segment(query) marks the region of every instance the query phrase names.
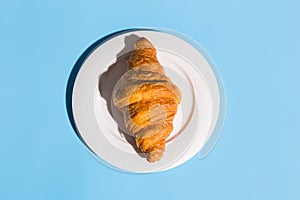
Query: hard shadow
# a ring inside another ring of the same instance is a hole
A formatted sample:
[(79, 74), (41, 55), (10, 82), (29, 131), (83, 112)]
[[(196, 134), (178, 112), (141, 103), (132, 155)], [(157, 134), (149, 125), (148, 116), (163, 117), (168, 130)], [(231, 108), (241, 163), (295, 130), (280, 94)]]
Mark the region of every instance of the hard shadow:
[(73, 67), (71, 71), (67, 82), (65, 102), (68, 116), (70, 122), (73, 129), (79, 138), (84, 142), (81, 137), (77, 129), (73, 115), (72, 100), (72, 95), (75, 81), (78, 73), (81, 67), (90, 54), (99, 46), (108, 40), (115, 36), (126, 32), (131, 31), (131, 29), (125, 29), (127, 30), (123, 30), (112, 33), (98, 40), (88, 47), (82, 54), (76, 62)]
[[(93, 51), (97, 49), (99, 46), (115, 36), (134, 31), (152, 30), (145, 28), (130, 28), (111, 33), (100, 39), (95, 42), (86, 49), (78, 59), (75, 63), (71, 71), (67, 81), (65, 101), (67, 114), (71, 125), (80, 140), (88, 147), (90, 151), (94, 153), (85, 142), (82, 138), (76, 126), (73, 114), (72, 101), (72, 97), (74, 85), (77, 75), (81, 67), (85, 61)], [(112, 116), (111, 105), (111, 96), (113, 88), (118, 79), (117, 78), (121, 76), (125, 71), (127, 64), (122, 66), (118, 64), (110, 66), (108, 70), (99, 76), (99, 91), (102, 97), (106, 100), (107, 104), (107, 109)], [(117, 61), (124, 59), (124, 62), (128, 58), (128, 54), (123, 55), (123, 51), (124, 52), (130, 51), (130, 48), (133, 48), (133, 44), (135, 43), (138, 38), (137, 36), (130, 36), (125, 38), (125, 45), (124, 49), (117, 54)], [(140, 151), (136, 146), (134, 138), (125, 133), (119, 128), (120, 133), (135, 150), (140, 156)], [(118, 120), (119, 127), (122, 127), (122, 123)], [(111, 80), (108, 78), (112, 78)]]

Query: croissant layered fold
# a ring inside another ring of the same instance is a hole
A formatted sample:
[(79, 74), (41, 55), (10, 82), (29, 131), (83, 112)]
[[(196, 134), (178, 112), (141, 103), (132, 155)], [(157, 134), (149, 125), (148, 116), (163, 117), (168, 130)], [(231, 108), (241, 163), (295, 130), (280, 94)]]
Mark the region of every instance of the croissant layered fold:
[(135, 51), (133, 51), (128, 61), (128, 70), (120, 79), (113, 92), (113, 96), (112, 97), (114, 105), (122, 112), (125, 126), (134, 137), (137, 147), (142, 151), (149, 162), (154, 162), (160, 160), (163, 156), (166, 146), (165, 142), (167, 138), (173, 130), (173, 121), (181, 100), (181, 93), (177, 87), (171, 81), (166, 75), (163, 68), (158, 61), (155, 48), (146, 38), (142, 38), (135, 43)]

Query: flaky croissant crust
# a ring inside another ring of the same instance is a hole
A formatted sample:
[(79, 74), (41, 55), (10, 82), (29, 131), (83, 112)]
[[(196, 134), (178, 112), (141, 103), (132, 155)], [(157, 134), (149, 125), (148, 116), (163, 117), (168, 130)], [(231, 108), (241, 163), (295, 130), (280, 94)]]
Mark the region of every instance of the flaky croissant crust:
[(145, 38), (141, 38), (135, 45), (135, 49), (128, 60), (128, 71), (122, 76), (114, 90), (112, 98), (115, 106), (122, 112), (125, 126), (135, 138), (136, 146), (142, 151), (149, 162), (154, 162), (160, 160), (164, 154), (166, 138), (169, 136), (173, 129), (173, 121), (179, 104), (181, 100), (181, 94), (179, 90), (165, 74), (164, 70), (158, 61), (156, 54), (156, 50), (152, 44)]

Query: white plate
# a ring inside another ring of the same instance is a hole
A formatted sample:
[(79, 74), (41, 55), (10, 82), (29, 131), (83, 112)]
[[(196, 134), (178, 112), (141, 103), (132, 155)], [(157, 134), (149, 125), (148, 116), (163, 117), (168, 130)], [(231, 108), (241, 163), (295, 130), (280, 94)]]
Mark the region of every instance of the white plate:
[[(170, 169), (179, 165), (191, 158), (205, 146), (207, 146), (210, 137), (214, 134), (214, 141), (210, 141), (209, 147), (206, 147), (206, 151), (209, 152), (218, 138), (220, 131), (214, 132), (216, 125), (222, 126), (224, 119), (224, 113), (222, 94), (220, 88), (223, 92), (223, 87), (210, 60), (193, 44), (172, 33), (154, 30), (140, 29), (132, 29), (118, 32), (100, 40), (98, 45), (86, 59), (82, 65), (77, 75), (73, 88), (72, 105), (74, 120), (80, 137), (90, 150), (99, 158), (110, 166), (124, 171), (141, 173), (156, 172)], [(118, 129), (121, 124), (122, 119), (118, 118), (118, 111), (111, 106), (111, 94), (114, 86), (122, 74), (125, 72), (128, 56), (133, 49), (133, 44), (141, 37), (145, 37), (151, 41), (156, 48), (159, 62), (163, 65), (167, 75), (179, 88), (182, 93), (182, 101), (174, 121), (174, 129), (169, 139), (164, 157), (160, 161), (153, 163), (147, 162), (145, 158), (140, 157), (130, 143), (130, 138), (126, 137), (120, 133)]]

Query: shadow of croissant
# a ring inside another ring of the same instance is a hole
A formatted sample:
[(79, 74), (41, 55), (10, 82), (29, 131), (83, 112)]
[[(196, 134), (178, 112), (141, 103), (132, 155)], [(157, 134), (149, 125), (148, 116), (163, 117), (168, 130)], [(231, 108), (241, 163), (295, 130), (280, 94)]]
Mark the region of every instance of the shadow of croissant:
[(135, 138), (130, 134), (128, 130), (125, 126), (123, 117), (121, 112), (116, 108), (112, 102), (112, 94), (115, 86), (118, 81), (122, 76), (122, 75), (126, 73), (128, 64), (127, 63), (131, 53), (134, 49), (135, 42), (141, 38), (133, 34), (125, 37), (125, 42), (124, 40), (125, 45), (123, 49), (117, 54), (116, 61), (115, 63), (108, 67), (107, 71), (106, 71), (99, 76), (99, 83), (98, 87), (100, 94), (106, 101), (108, 111), (112, 117), (118, 125), (118, 130), (122, 138), (124, 138), (129, 143), (139, 156), (145, 157), (144, 153), (136, 146)]
[(76, 126), (75, 120), (73, 114), (72, 101), (72, 97), (74, 86), (75, 81), (78, 73), (81, 67), (85, 61), (98, 46), (99, 46), (108, 40), (117, 35), (121, 34), (125, 32), (130, 31), (130, 29), (126, 29), (128, 30), (123, 30), (112, 33), (98, 40), (88, 47), (82, 54), (78, 59), (74, 65), (69, 75), (66, 87), (66, 94), (65, 101), (67, 113), (70, 122), (73, 129), (81, 141), (93, 152), (84, 141), (81, 136)]
[[(81, 55), (75, 63), (71, 71), (67, 81), (66, 90), (65, 102), (68, 118), (73, 129), (76, 134), (83, 143), (93, 152), (88, 146), (82, 138), (76, 126), (76, 125), (73, 113), (72, 102), (72, 97), (74, 86), (75, 81), (78, 73), (82, 66), (86, 60), (99, 46), (115, 36), (134, 30), (139, 30), (137, 29), (125, 29), (123, 30), (117, 31), (107, 35), (98, 40), (88, 47)], [(128, 44), (131, 40), (135, 40), (135, 37), (132, 37), (128, 38)], [(120, 54), (121, 56), (122, 51), (117, 56), (118, 58)], [(126, 45), (125, 46), (125, 48), (129, 48)], [(123, 49), (123, 50), (127, 50), (128, 49)]]

